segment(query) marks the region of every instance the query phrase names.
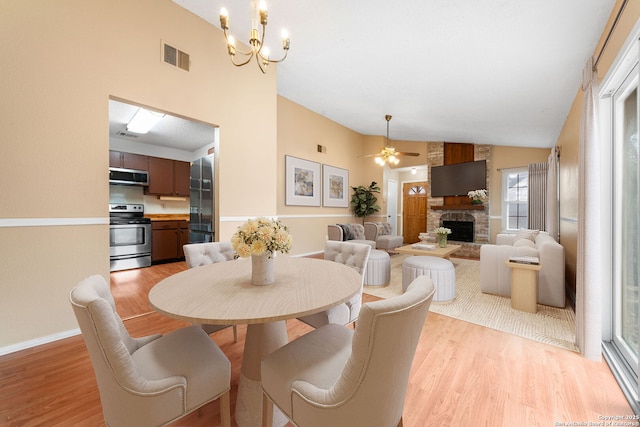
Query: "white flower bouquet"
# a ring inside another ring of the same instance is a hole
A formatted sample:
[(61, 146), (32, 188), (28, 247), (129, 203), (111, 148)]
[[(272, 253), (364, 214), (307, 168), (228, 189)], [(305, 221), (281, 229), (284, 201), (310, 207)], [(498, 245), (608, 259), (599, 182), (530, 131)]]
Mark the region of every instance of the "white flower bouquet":
[(485, 200), (487, 197), (487, 190), (485, 189), (481, 189), (479, 190), (473, 190), (468, 192), (468, 197), (473, 200)]
[(433, 230), (433, 232), (440, 236), (445, 235), (451, 234), (452, 233), (451, 229), (444, 227), (438, 227)]
[(284, 253), (288, 253), (292, 244), (292, 238), (288, 231), (288, 228), (279, 221), (261, 217), (256, 219), (249, 220), (238, 229), (231, 239), (232, 247), (236, 252), (237, 256), (245, 258), (254, 255), (267, 255), (272, 258), (273, 253), (277, 251)]

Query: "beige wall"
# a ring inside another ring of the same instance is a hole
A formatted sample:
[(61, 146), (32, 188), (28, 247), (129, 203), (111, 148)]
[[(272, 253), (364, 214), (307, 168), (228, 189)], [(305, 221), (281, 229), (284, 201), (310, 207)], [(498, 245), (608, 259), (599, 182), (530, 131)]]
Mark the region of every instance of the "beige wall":
[[(303, 206), (286, 206), (285, 201), (285, 156), (290, 156), (349, 170), (349, 186), (368, 185), (373, 180), (381, 181), (382, 169), (376, 166), (370, 158), (359, 158), (367, 149), (366, 137), (327, 119), (283, 97), (278, 97), (278, 158), (277, 191), (278, 215), (289, 228), (294, 239), (291, 254), (309, 254), (323, 251), (327, 233), (327, 224), (356, 222), (360, 220), (354, 217), (349, 207), (345, 208), (325, 207), (321, 206), (317, 207)], [(326, 147), (324, 152), (317, 152), (317, 144)]]
[[(0, 126), (3, 134), (0, 149), (0, 254), (0, 349), (78, 328), (68, 301), (68, 290), (88, 274), (109, 275), (108, 230), (108, 98), (113, 96), (220, 126), (219, 206), (222, 219), (220, 237), (229, 238), (239, 222), (237, 216), (276, 215), (277, 154), (276, 133), (277, 98), (276, 91), (277, 67), (262, 75), (256, 67), (235, 68), (227, 58), (221, 32), (169, 0), (110, 0), (53, 2), (46, 0), (2, 1), (0, 20), (0, 91)], [(192, 65), (188, 73), (160, 62), (161, 38), (191, 55)], [(34, 217), (41, 225), (32, 227)]]
[[(561, 147), (560, 162), (560, 242), (565, 247), (566, 257), (566, 276), (569, 287), (575, 294), (576, 284), (578, 233), (578, 179), (579, 169), (578, 165), (580, 124), (583, 98), (583, 92), (577, 87), (577, 94), (556, 144)], [(598, 64), (598, 73), (600, 80), (605, 76), (637, 21), (640, 17), (640, 1), (629, 1), (604, 51)], [(605, 39), (621, 6), (622, 0), (617, 0), (608, 23), (593, 54), (595, 59), (601, 51)]]
[(502, 176), (501, 169), (505, 169), (519, 167), (526, 167), (531, 163), (547, 162), (550, 153), (550, 149), (529, 148), (515, 147), (492, 146), (492, 161), (490, 173), (490, 178), (491, 188), (488, 189), (490, 202), (489, 201), (490, 213), (490, 242), (494, 243), (496, 235), (502, 232)]

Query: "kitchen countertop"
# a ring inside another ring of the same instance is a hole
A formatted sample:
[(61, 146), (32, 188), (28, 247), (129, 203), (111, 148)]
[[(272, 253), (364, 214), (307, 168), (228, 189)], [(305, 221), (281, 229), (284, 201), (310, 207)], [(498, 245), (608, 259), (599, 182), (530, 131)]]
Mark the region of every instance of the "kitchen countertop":
[(189, 214), (146, 214), (145, 217), (148, 218), (152, 221), (181, 221), (179, 220), (190, 221)]

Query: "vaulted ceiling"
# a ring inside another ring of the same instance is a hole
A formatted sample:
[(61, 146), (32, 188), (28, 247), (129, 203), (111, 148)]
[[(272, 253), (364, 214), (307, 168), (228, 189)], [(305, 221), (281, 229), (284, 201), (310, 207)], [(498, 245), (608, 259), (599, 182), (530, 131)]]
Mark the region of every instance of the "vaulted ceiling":
[[(550, 147), (555, 144), (580, 85), (583, 65), (593, 53), (614, 5), (614, 0), (407, 0), (395, 2), (384, 0), (267, 0), (269, 15), (266, 44), (271, 47), (272, 57), (280, 56), (280, 29), (287, 28), (291, 39), (291, 48), (287, 59), (277, 66), (278, 94), (364, 135), (386, 135), (385, 114), (391, 114), (390, 138), (394, 140), (463, 142), (513, 146)], [(231, 32), (239, 42), (247, 43), (250, 26), (251, 1), (247, 0), (172, 0), (219, 28), (219, 11), (224, 5), (229, 11)]]

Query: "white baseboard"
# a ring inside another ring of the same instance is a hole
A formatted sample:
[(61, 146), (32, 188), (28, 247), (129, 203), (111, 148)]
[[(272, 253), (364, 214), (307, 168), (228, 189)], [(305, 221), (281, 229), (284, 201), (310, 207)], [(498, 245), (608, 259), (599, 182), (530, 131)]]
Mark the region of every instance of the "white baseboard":
[(0, 356), (6, 355), (12, 353), (45, 344), (67, 338), (73, 336), (79, 335), (81, 333), (79, 328), (74, 329), (46, 336), (23, 342), (0, 348)]

